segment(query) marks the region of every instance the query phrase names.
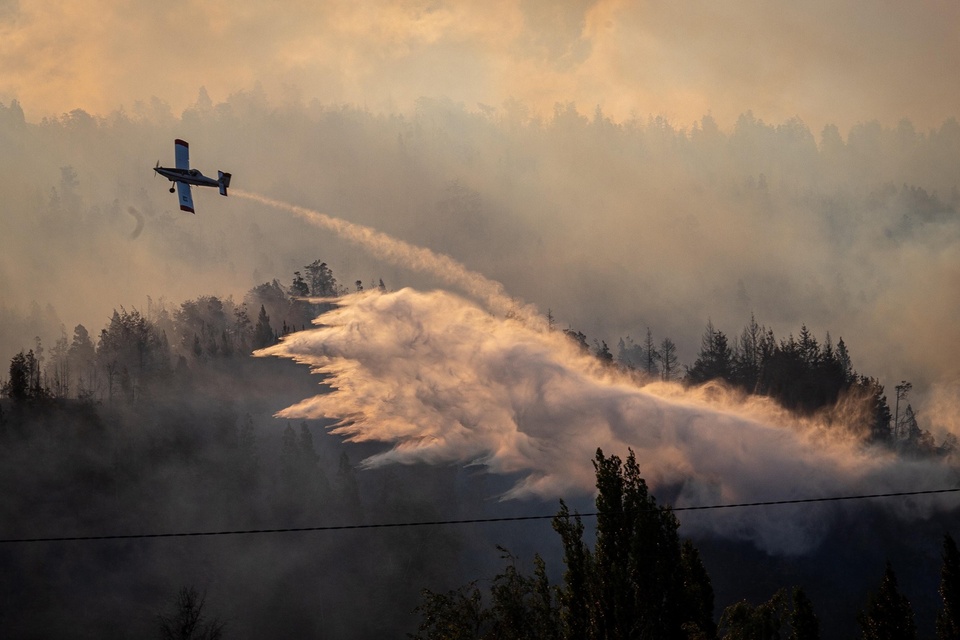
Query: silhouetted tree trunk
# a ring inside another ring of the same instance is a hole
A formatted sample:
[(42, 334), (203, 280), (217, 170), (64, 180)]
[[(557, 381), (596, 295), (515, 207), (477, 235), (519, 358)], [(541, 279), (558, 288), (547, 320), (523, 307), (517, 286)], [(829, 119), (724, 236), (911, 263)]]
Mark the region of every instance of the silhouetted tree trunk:
[(660, 345), (659, 351), (661, 368), (661, 378), (665, 381), (672, 381), (676, 379), (680, 376), (680, 368), (677, 353), (677, 346), (668, 338), (664, 338)]

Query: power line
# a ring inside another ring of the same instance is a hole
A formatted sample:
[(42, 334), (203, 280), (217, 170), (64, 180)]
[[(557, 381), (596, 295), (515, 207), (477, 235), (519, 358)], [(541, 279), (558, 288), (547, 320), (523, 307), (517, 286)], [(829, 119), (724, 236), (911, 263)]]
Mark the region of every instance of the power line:
[[(0, 544), (11, 543), (33, 543), (118, 540), (162, 538), (202, 537), (332, 531), (476, 524), (527, 521), (553, 519), (557, 514), (543, 515), (517, 516), (447, 520), (381, 523), (257, 529), (155, 533), (19, 538), (0, 539)], [(960, 488), (947, 488), (930, 490), (782, 500), (679, 507), (673, 507), (672, 512), (761, 507), (831, 502), (941, 494), (960, 492)], [(571, 515), (582, 517), (597, 517), (598, 511)]]

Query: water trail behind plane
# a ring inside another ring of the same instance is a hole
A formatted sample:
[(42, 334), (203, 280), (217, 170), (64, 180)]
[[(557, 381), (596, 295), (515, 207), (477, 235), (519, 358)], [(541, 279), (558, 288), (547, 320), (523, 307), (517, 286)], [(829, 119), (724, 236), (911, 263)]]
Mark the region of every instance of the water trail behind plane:
[(333, 231), (343, 238), (366, 249), (378, 258), (395, 265), (431, 274), (447, 284), (457, 287), (469, 295), (483, 302), (489, 311), (502, 315), (522, 315), (526, 321), (534, 323), (542, 322), (532, 305), (523, 304), (507, 295), (502, 285), (468, 269), (462, 264), (450, 257), (422, 247), (418, 247), (371, 228), (308, 209), (235, 188), (231, 194), (290, 212), (316, 226)]

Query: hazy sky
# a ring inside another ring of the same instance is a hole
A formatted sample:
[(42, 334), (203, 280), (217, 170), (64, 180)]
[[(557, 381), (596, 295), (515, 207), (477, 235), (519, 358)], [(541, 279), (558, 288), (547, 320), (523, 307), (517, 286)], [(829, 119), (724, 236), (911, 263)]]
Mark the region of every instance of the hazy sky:
[(177, 114), (195, 101), (199, 87), (206, 86), (215, 102), (259, 82), (271, 97), (358, 104), (374, 110), (406, 111), (419, 96), (445, 96), (473, 108), (479, 103), (498, 106), (512, 97), (549, 116), (555, 103), (574, 101), (583, 113), (599, 106), (616, 119), (660, 114), (685, 127), (709, 112), (725, 127), (747, 109), (769, 122), (798, 116), (817, 133), (829, 121), (845, 130), (857, 122), (877, 119), (889, 126), (908, 116), (921, 131), (940, 124), (960, 102), (960, 4), (951, 0), (878, 1), (822, 0), (788, 3), (741, 0), (722, 2), (493, 0), (437, 1), (287, 1), (280, 5), (244, 0), (224, 5), (196, 0), (168, 3), (139, 0), (93, 0), (81, 3), (52, 0), (0, 0), (0, 103), (19, 98), (30, 122), (78, 108), (101, 115), (159, 97)]

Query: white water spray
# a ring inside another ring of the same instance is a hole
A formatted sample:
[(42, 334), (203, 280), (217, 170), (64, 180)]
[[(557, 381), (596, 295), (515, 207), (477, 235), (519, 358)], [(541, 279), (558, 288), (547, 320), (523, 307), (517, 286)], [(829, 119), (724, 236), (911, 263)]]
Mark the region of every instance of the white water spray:
[[(651, 487), (676, 489), (675, 506), (819, 497), (948, 487), (955, 482), (950, 469), (938, 463), (902, 460), (813, 422), (794, 420), (770, 402), (731, 400), (661, 384), (642, 387), (581, 352), (563, 333), (546, 331), (544, 322), (532, 322), (528, 306), (522, 319), (497, 317), (467, 300), (442, 291), (426, 293), (405, 289), (390, 293), (371, 291), (341, 297), (337, 308), (316, 319), (317, 328), (290, 335), (256, 355), (287, 357), (310, 366), (332, 389), (278, 412), (284, 418), (339, 418), (332, 431), (352, 441), (390, 442), (392, 449), (364, 461), (365, 465), (428, 463), (482, 464), (492, 472), (518, 475), (519, 480), (505, 497), (560, 497), (593, 491), (594, 475), (590, 461), (597, 447), (622, 455), (632, 447)], [(444, 256), (412, 246), (378, 232), (304, 209), (245, 193), (250, 199), (291, 211), (314, 224), (332, 230), (401, 266), (429, 271), (504, 314), (519, 307), (498, 285)], [(816, 544), (830, 527), (834, 505), (779, 507), (774, 517), (766, 510), (729, 510), (708, 515), (684, 514), (684, 526), (749, 540), (770, 551), (799, 553)], [(927, 498), (894, 504), (905, 517), (956, 506), (956, 497)]]

